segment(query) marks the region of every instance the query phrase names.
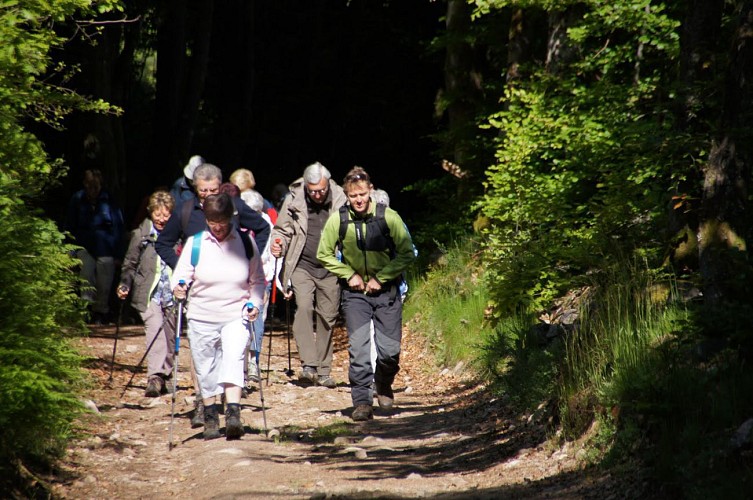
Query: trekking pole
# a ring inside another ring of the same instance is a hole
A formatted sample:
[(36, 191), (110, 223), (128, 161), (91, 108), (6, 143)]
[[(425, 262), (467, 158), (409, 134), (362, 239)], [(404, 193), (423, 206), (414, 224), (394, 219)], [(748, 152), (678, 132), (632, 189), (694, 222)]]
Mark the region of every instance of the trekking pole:
[[(169, 450), (173, 450), (173, 428), (175, 411), (175, 407), (177, 388), (178, 362), (179, 356), (180, 336), (182, 328), (182, 321), (184, 302), (185, 298), (178, 301), (178, 313), (175, 337), (175, 344), (173, 366), (173, 387), (171, 407), (171, 417), (169, 429)], [(185, 280), (179, 280), (179, 287), (185, 286)]]
[(107, 383), (109, 385), (111, 385), (113, 378), (113, 374), (114, 364), (118, 341), (119, 337), (119, 332), (121, 325), (122, 321), (122, 317), (125, 300), (122, 299), (119, 306), (118, 318), (116, 323), (115, 338), (111, 360), (111, 363), (109, 377)]
[[(278, 268), (278, 258), (275, 258), (274, 269), (272, 280), (272, 286), (269, 310), (268, 313), (268, 317), (274, 318), (276, 306), (276, 284)], [(269, 384), (272, 343), (272, 335), (273, 333), (270, 327), (268, 346), (267, 374), (266, 381), (267, 387)], [(280, 242), (280, 238), (276, 238), (275, 241), (278, 245)]]
[[(265, 437), (267, 434), (267, 425), (263, 387), (259, 365), (259, 361), (257, 356), (257, 374), (259, 381), (259, 387), (261, 404), (262, 408), (263, 418), (264, 431)], [(251, 344), (255, 346), (255, 330), (254, 325), (252, 321), (247, 321), (246, 323), (250, 333), (251, 337)], [(254, 307), (253, 302), (247, 302), (246, 307), (249, 313)]]
[[(288, 368), (286, 372), (286, 376), (292, 376), (294, 372), (292, 371), (291, 364), (291, 331), (290, 308), (290, 298), (286, 296), (286, 313), (287, 335), (287, 341), (288, 363)], [(288, 292), (289, 294), (289, 287)]]
[(159, 335), (160, 331), (165, 327), (163, 325), (154, 337), (147, 348), (144, 354), (136, 366), (128, 382), (124, 387), (123, 391), (120, 396), (120, 399), (122, 399), (127, 389), (131, 384), (135, 375), (139, 370), (143, 362), (148, 355), (152, 348)]

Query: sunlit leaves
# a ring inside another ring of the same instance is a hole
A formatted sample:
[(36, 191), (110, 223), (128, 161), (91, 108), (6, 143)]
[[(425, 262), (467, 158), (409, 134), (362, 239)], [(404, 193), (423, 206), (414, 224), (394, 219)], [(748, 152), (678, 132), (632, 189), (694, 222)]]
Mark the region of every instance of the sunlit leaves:
[[(505, 91), (503, 109), (489, 117), (487, 127), (500, 130), (495, 164), (488, 169), (485, 196), (478, 207), (491, 221), (485, 253), (490, 284), (501, 311), (518, 308), (538, 309), (592, 268), (598, 267), (617, 248), (625, 252), (642, 245), (641, 252), (658, 247), (657, 229), (663, 212), (663, 197), (672, 174), (671, 164), (681, 160), (670, 136), (672, 129), (666, 126), (669, 113), (661, 92), (663, 85), (672, 78), (671, 70), (678, 54), (677, 21), (667, 17), (661, 4), (642, 0), (580, 2), (587, 12), (568, 29), (569, 40), (577, 49), (578, 57), (561, 66), (557, 74), (549, 74), (543, 67)], [(537, 7), (544, 10), (552, 9), (551, 2), (474, 2), (480, 10), (504, 7)]]
[[(74, 110), (112, 111), (105, 102), (87, 100), (68, 89), (51, 85), (47, 79), (50, 73), (67, 71), (63, 67), (50, 68), (50, 51), (62, 48), (65, 41), (54, 32), (57, 23), (92, 14), (93, 2), (86, 0), (25, 0), (0, 2), (0, 219), (0, 318), (0, 425), (4, 429), (0, 441), (0, 469), (19, 460), (42, 464), (64, 450), (65, 440), (69, 435), (71, 422), (80, 406), (74, 390), (81, 381), (80, 359), (66, 337), (70, 333), (79, 333), (81, 322), (80, 306), (75, 289), (74, 259), (70, 255), (71, 249), (53, 222), (42, 218), (29, 202), (62, 172), (62, 161), (48, 158), (41, 142), (24, 127), (33, 120), (59, 128), (65, 116)], [(113, 6), (115, 2), (98, 2), (97, 6)]]

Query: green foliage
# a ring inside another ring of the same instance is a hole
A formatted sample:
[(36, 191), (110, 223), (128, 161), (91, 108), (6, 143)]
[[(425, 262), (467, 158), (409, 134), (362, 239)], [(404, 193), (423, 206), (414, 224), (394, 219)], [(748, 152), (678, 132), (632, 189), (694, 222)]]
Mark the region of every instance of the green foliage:
[(457, 201), (458, 184), (456, 180), (448, 176), (439, 179), (427, 180), (406, 187), (405, 191), (413, 192), (419, 198), (424, 209), (419, 209), (419, 214), (413, 217), (410, 227), (411, 236), (415, 245), (420, 249), (419, 257), (423, 262), (429, 257), (435, 249), (449, 246), (460, 237), (468, 233), (472, 223), (473, 212), (468, 205), (460, 206)]
[[(586, 2), (590, 9), (568, 32), (581, 57), (564, 66), (555, 76), (541, 68), (533, 77), (508, 88), (505, 95), (506, 109), (490, 116), (487, 126), (500, 131), (495, 164), (488, 171), (486, 195), (479, 204), (480, 212), (490, 219), (485, 259), (493, 268), (487, 277), (501, 316), (515, 310), (539, 310), (572, 285), (586, 272), (612, 258), (615, 249), (658, 257), (664, 244), (661, 232), (669, 188), (677, 165), (688, 167), (686, 138), (676, 137), (662, 88), (671, 75), (665, 74), (667, 62), (678, 57), (677, 22), (664, 15), (660, 6), (636, 5), (626, 2)], [(639, 44), (643, 55), (636, 56)]]
[(0, 227), (0, 279), (3, 283), (0, 293), (0, 317), (4, 318), (0, 330), (0, 424), (4, 431), (0, 440), (0, 462), (7, 464), (15, 458), (42, 462), (60, 453), (70, 432), (70, 423), (81, 407), (74, 392), (81, 380), (80, 360), (68, 337), (80, 332), (80, 307), (74, 291), (72, 269), (76, 263), (66, 252), (71, 249), (63, 244), (63, 237), (52, 222), (36, 217), (17, 204), (9, 208), (7, 186), (0, 181), (0, 201), (3, 206), (3, 223)]
[(479, 364), (484, 368), (483, 373), (491, 378), (500, 392), (505, 394), (513, 408), (522, 412), (533, 411), (542, 403), (551, 399), (556, 392), (556, 383), (558, 379), (559, 361), (561, 354), (561, 343), (555, 343), (548, 345), (537, 336), (533, 318), (519, 314), (499, 320), (495, 326), (494, 333), (486, 338), (478, 354)]
[(442, 256), (422, 278), (412, 279), (405, 307), (404, 316), (414, 330), (419, 331), (427, 336), (440, 364), (453, 366), (460, 361), (468, 361), (486, 336), (492, 332), (485, 319), (485, 309), (487, 305), (488, 294), (480, 282), (481, 269), (478, 257), (478, 242), (465, 238), (444, 252)]
[(82, 382), (81, 361), (70, 338), (83, 332), (81, 305), (75, 293), (75, 260), (70, 256), (71, 248), (53, 223), (31, 208), (41, 193), (63, 173), (60, 162), (49, 160), (40, 142), (23, 127), (30, 119), (59, 128), (62, 118), (74, 110), (111, 111), (106, 104), (87, 100), (64, 88), (51, 86), (47, 79), (51, 71), (61, 74), (65, 68), (50, 68), (50, 51), (62, 47), (64, 40), (55, 34), (54, 27), (74, 15), (85, 16), (116, 6), (110, 1), (61, 0), (53, 2), (31, 0), (22, 2), (4, 2), (0, 12), (0, 225), (0, 314), (3, 320), (0, 326), (0, 425), (3, 431), (0, 441), (0, 460), (4, 481), (12, 481), (13, 467), (19, 460), (28, 465), (47, 464), (61, 453), (71, 432), (71, 423), (82, 407), (75, 393)]
[[(667, 307), (665, 301), (670, 295), (670, 285), (641, 264), (622, 261), (592, 276), (587, 302), (581, 304), (579, 328), (567, 338), (560, 391), (564, 412), (561, 419), (567, 436), (575, 437), (584, 430), (583, 425), (591, 422), (596, 407), (611, 408), (618, 406), (625, 412), (625, 401), (640, 401), (642, 389), (654, 382), (656, 373), (649, 368), (655, 355), (655, 346), (672, 331), (677, 322), (687, 317), (687, 313), (679, 306)], [(591, 412), (591, 417), (584, 418), (580, 411)], [(585, 394), (586, 405), (581, 404)]]

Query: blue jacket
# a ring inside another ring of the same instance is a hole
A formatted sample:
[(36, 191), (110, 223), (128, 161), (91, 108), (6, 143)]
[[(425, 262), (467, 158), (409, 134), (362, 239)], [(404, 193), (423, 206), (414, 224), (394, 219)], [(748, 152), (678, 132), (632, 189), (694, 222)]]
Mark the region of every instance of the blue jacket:
[(108, 257), (121, 258), (122, 250), (124, 225), (122, 212), (106, 190), (101, 190), (94, 204), (89, 203), (86, 197), (85, 190), (82, 189), (74, 194), (69, 202), (65, 228), (73, 236), (75, 243), (85, 248), (92, 257)]

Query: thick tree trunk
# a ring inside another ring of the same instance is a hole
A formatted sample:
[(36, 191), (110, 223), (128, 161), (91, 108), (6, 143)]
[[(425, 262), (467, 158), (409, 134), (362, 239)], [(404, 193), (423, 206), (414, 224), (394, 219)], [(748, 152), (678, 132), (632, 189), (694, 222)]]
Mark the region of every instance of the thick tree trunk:
[(572, 5), (561, 11), (551, 11), (549, 14), (549, 30), (547, 42), (547, 52), (545, 66), (548, 72), (552, 74), (558, 74), (561, 67), (576, 59), (579, 48), (571, 43), (567, 37), (567, 29), (574, 24), (576, 20), (580, 19), (583, 15), (584, 7), (579, 5)]
[(476, 96), (480, 91), (480, 76), (474, 71), (472, 47), (466, 41), (471, 28), (470, 10), (466, 0), (449, 0), (447, 4), (446, 22), (447, 40), (445, 60), (445, 97), (449, 103), (447, 109), (450, 139), (453, 146), (450, 161), (445, 163), (445, 169), (462, 180), (458, 186), (458, 195), (462, 201), (468, 193), (463, 184), (470, 181), (465, 175), (471, 167), (468, 163), (468, 154), (471, 142), (476, 132), (475, 124)]
[[(701, 139), (712, 132), (708, 127), (712, 111), (719, 109), (710, 104), (708, 96), (716, 94), (719, 88), (717, 55), (724, 0), (690, 0), (687, 4), (680, 32), (680, 63), (678, 83), (678, 97), (675, 111), (677, 128), (688, 134), (695, 135)], [(671, 236), (669, 259), (678, 269), (698, 270), (698, 247), (696, 235), (699, 229), (699, 212), (698, 191), (703, 182), (701, 171), (693, 171), (675, 186), (668, 204), (668, 231)]]
[(698, 235), (700, 268), (704, 286), (704, 295), (708, 307), (714, 308), (736, 297), (737, 282), (745, 269), (747, 248), (744, 215), (747, 208), (747, 187), (750, 169), (749, 164), (749, 141), (739, 135), (742, 111), (750, 108), (750, 81), (753, 73), (753, 2), (747, 1), (742, 4), (739, 27), (733, 42), (725, 84), (725, 93), (719, 134), (713, 142), (709, 160), (703, 171), (704, 181), (700, 215), (701, 220)]
[(515, 8), (512, 13), (508, 33), (508, 42), (507, 65), (506, 82), (510, 83), (521, 78), (521, 65), (531, 59), (531, 38), (532, 34), (525, 10), (520, 8)]

